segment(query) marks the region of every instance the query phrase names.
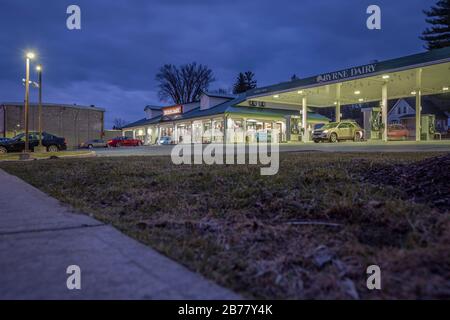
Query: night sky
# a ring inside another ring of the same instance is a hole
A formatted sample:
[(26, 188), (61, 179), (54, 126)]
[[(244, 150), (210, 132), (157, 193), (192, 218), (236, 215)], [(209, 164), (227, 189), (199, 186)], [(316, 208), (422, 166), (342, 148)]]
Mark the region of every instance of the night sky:
[[(44, 66), (44, 102), (92, 105), (106, 108), (106, 128), (111, 127), (115, 117), (131, 122), (144, 117), (143, 108), (149, 104), (157, 105), (166, 104), (158, 99), (155, 74), (164, 63), (181, 64), (195, 61), (207, 65), (213, 70), (216, 80), (209, 89), (230, 88), (238, 72), (250, 70), (256, 74), (258, 87), (288, 81), (293, 74), (304, 77), (366, 63), (374, 59), (383, 60), (424, 51), (423, 43), (418, 37), (426, 26), (423, 12), (436, 2), (431, 0), (258, 0), (160, 0), (123, 0), (119, 1), (103, 0), (42, 0), (0, 0), (0, 102), (23, 101), (25, 92), (21, 82), (25, 72), (24, 53), (27, 49), (33, 49)], [(366, 8), (373, 3), (382, 8), (382, 31), (371, 31), (366, 28)], [(81, 6), (82, 30), (69, 31), (66, 27), (66, 9), (71, 3)], [(37, 90), (32, 90), (31, 101), (37, 101)]]

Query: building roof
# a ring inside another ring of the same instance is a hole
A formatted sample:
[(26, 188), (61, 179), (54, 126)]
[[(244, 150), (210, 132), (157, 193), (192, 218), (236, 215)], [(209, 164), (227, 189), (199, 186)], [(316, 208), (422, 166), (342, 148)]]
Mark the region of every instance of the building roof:
[[(58, 107), (71, 108), (81, 109), (92, 110), (96, 111), (105, 112), (104, 108), (97, 107), (94, 105), (88, 106), (73, 104), (68, 104), (48, 103), (42, 103), (43, 107), (50, 106)], [(24, 102), (2, 102), (1, 101), (0, 106), (24, 106)], [(34, 106), (32, 107), (38, 106), (38, 103), (29, 103), (29, 106)]]
[(196, 111), (185, 115), (184, 119), (190, 119), (200, 117), (205, 117), (223, 114), (225, 114), (227, 110), (229, 107), (245, 101), (245, 97), (243, 96), (239, 96), (234, 99), (230, 100), (208, 109), (203, 110), (197, 109), (192, 111)]
[[(252, 107), (247, 107), (235, 106), (245, 100), (245, 95), (240, 95), (234, 99), (230, 100), (208, 109), (202, 110), (199, 107), (180, 115), (170, 116), (158, 116), (151, 119), (142, 119), (127, 125), (122, 128), (130, 128), (147, 125), (166, 122), (175, 122), (197, 118), (212, 117), (218, 115), (236, 115), (259, 118), (276, 118), (281, 119), (287, 116), (296, 115), (300, 115), (300, 112), (296, 110), (290, 110), (276, 109)], [(313, 121), (328, 121), (331, 120), (322, 115), (312, 112), (308, 112), (308, 118)]]
[(158, 106), (148, 105), (144, 108), (144, 112), (145, 111), (149, 109), (151, 110), (162, 111), (161, 108), (163, 108), (163, 106)]
[(160, 115), (150, 119), (144, 118), (134, 122), (128, 124), (122, 127), (122, 129), (132, 128), (142, 126), (153, 124), (160, 122), (162, 115)]
[(237, 95), (224, 93), (217, 93), (207, 92), (205, 91), (202, 93), (210, 97), (222, 98), (233, 99), (237, 97)]

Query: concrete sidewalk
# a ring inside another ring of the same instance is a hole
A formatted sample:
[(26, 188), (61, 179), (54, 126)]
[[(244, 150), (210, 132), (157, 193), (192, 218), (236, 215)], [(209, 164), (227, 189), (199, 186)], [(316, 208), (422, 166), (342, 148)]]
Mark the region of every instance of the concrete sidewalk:
[[(150, 248), (135, 241), (113, 228), (85, 215), (77, 214), (54, 199), (19, 179), (0, 170), (0, 299), (241, 299), (238, 295), (211, 282), (158, 253)], [(81, 290), (68, 290), (66, 285), (67, 277), (66, 270), (69, 265), (78, 265), (81, 269)]]

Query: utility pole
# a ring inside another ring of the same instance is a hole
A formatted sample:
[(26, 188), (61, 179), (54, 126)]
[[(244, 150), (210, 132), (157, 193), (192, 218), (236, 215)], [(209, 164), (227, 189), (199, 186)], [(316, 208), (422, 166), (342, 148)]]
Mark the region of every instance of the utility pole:
[(30, 52), (29, 51), (26, 55), (26, 69), (25, 90), (25, 115), (24, 119), (25, 123), (25, 142), (24, 151), (22, 155), (21, 154), (21, 159), (28, 159), (30, 155), (29, 154), (29, 91), (30, 73), (29, 75), (30, 60), (34, 58), (35, 57), (34, 53)]
[(42, 67), (43, 66), (39, 65), (35, 68), (38, 73), (38, 82), (39, 96), (38, 117), (38, 124), (39, 138), (39, 142), (38, 146), (35, 151), (42, 152), (46, 152), (46, 148), (43, 146), (42, 141), (42, 90)]

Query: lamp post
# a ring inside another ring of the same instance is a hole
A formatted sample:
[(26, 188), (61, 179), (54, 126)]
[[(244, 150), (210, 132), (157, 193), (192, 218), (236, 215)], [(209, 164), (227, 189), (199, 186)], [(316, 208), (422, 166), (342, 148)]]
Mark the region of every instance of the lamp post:
[(43, 66), (39, 65), (35, 68), (38, 74), (38, 82), (39, 96), (38, 117), (38, 122), (39, 140), (39, 144), (37, 148), (39, 152), (45, 152), (45, 149), (42, 144), (42, 67)]
[(29, 72), (30, 62), (31, 59), (34, 59), (35, 56), (33, 52), (28, 52), (26, 55), (26, 69), (25, 90), (25, 140), (25, 144), (24, 153), (27, 155), (23, 158), (27, 158), (29, 155), (29, 86), (30, 76)]

